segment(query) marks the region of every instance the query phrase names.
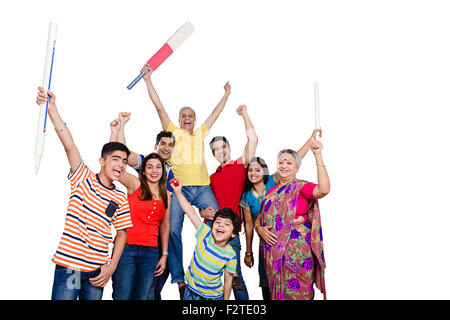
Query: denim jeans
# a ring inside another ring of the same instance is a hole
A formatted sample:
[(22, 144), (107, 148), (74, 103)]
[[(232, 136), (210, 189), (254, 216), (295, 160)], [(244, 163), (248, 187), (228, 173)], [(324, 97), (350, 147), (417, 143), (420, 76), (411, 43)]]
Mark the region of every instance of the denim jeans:
[(165, 283), (167, 280), (169, 276), (169, 269), (167, 266), (163, 273), (159, 276), (158, 277), (154, 277), (152, 285), (149, 293), (148, 300), (162, 300), (161, 297), (161, 292)]
[(147, 300), (153, 280), (156, 267), (158, 260), (158, 247), (153, 247), (133, 245), (126, 244), (117, 267), (112, 277), (112, 283), (113, 291), (112, 296), (114, 300)]
[(246, 289), (242, 290), (238, 290), (234, 288), (233, 287), (233, 291), (235, 298), (235, 300), (249, 300), (249, 297), (247, 289), (242, 275), (241, 266), (241, 260), (240, 255), (241, 247), (239, 234), (227, 243), (234, 249), (235, 253), (236, 251), (237, 260), (236, 273), (240, 281), (244, 287)]
[(103, 288), (101, 287), (96, 287), (90, 284), (89, 279), (94, 278), (100, 274), (100, 269), (90, 272), (84, 272), (75, 270), (58, 265), (56, 265), (55, 268), (54, 279), (51, 300), (77, 300), (78, 297), (81, 300), (102, 300)]
[[(184, 213), (178, 201), (177, 196), (173, 193), (171, 202), (170, 225), (169, 250), (168, 262), (171, 275), (171, 283), (175, 283), (184, 281), (183, 255), (182, 240), (182, 235), (181, 237), (184, 219)], [(182, 192), (187, 201), (196, 207), (203, 210), (210, 206), (216, 210), (220, 209), (218, 205), (210, 186), (182, 186)]]
[(189, 289), (189, 286), (187, 286), (185, 290), (184, 295), (182, 300), (223, 300), (223, 295), (219, 296), (221, 297), (213, 298), (206, 298), (202, 296), (199, 295), (193, 291)]
[[(166, 265), (166, 269), (162, 272), (164, 273), (157, 277), (154, 277), (151, 288), (149, 293), (148, 300), (162, 300), (161, 297), (161, 292), (164, 285), (169, 276), (169, 265), (167, 261)], [(162, 249), (161, 240), (161, 234), (159, 231), (158, 242), (159, 252), (158, 256), (160, 260), (162, 253), (161, 247)]]
[(258, 260), (259, 258), (258, 265), (258, 272), (259, 274), (261, 291), (262, 291), (263, 300), (270, 300), (270, 293), (269, 291), (267, 277), (264, 265), (264, 256), (262, 250), (262, 248), (260, 248), (259, 253)]

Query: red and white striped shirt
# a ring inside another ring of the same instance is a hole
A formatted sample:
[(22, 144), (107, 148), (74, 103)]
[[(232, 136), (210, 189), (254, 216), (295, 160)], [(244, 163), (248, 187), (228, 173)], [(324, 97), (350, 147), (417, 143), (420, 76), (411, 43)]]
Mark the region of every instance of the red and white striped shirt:
[(110, 261), (109, 250), (109, 245), (113, 240), (111, 225), (117, 230), (122, 230), (132, 226), (127, 197), (125, 193), (115, 188), (108, 188), (101, 183), (97, 175), (92, 172), (82, 161), (79, 167), (68, 177), (71, 187), (71, 192), (66, 215), (65, 226), (59, 245), (52, 261), (56, 264), (76, 270), (88, 272), (98, 269), (102, 265)]

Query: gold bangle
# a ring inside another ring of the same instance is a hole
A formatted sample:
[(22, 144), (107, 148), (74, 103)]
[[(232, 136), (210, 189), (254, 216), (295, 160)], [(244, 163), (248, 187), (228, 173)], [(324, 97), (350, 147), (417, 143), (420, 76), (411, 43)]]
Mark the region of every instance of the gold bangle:
[(248, 256), (253, 256), (253, 253), (252, 252), (248, 253), (250, 252), (245, 252), (245, 256), (247, 257)]

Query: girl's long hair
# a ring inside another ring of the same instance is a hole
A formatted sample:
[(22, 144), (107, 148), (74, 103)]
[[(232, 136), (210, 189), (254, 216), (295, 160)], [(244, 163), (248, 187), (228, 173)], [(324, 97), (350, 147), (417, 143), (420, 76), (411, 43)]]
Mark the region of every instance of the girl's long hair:
[(249, 167), (250, 169), (250, 164), (256, 162), (261, 165), (261, 166), (263, 170), (263, 181), (265, 185), (267, 184), (269, 173), (268, 167), (266, 163), (263, 158), (257, 157), (253, 157), (249, 162), (246, 172), (246, 180), (244, 186), (243, 193), (244, 193), (248, 191), (253, 187), (253, 183), (249, 180), (248, 175)]
[(168, 206), (167, 190), (166, 181), (166, 176), (164, 162), (162, 158), (158, 154), (153, 152), (146, 156), (143, 160), (140, 168), (139, 177), (140, 182), (141, 186), (141, 194), (139, 197), (140, 201), (153, 200), (153, 197), (150, 191), (145, 174), (145, 169), (147, 162), (151, 159), (157, 159), (161, 162), (162, 170), (162, 175), (158, 182), (159, 190), (159, 195), (163, 202), (166, 209)]

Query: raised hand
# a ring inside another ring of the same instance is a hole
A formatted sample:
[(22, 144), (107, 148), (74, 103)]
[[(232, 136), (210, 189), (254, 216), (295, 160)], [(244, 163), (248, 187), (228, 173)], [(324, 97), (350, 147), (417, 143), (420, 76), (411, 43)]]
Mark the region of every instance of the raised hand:
[(110, 124), (111, 134), (118, 133), (120, 129), (120, 123), (118, 119), (116, 119), (110, 122)]
[(148, 64), (147, 64), (143, 66), (140, 72), (142, 73), (146, 73), (144, 77), (142, 78), (146, 81), (150, 80), (151, 76), (151, 75), (153, 72), (153, 71), (149, 66)]
[(317, 139), (317, 135), (319, 135), (319, 137), (322, 137), (322, 129), (314, 129), (314, 130), (312, 134), (310, 139), (308, 140), (312, 141), (312, 139)]
[(231, 85), (230, 87), (229, 81), (224, 85), (225, 93), (225, 94), (229, 96), (231, 92), (230, 89), (231, 91)]
[(311, 151), (316, 155), (320, 154), (323, 148), (323, 147), (322, 143), (314, 138), (311, 142)]
[(247, 113), (247, 109), (246, 105), (240, 105), (236, 110), (237, 114), (241, 116), (243, 116)]
[(54, 93), (50, 91), (50, 90), (46, 92), (43, 87), (38, 87), (38, 91), (36, 101), (37, 105), (46, 104), (48, 100), (49, 102), (49, 107), (51, 106), (55, 106), (56, 97)]
[(119, 120), (122, 125), (123, 125), (130, 120), (131, 114), (131, 112), (120, 112), (119, 115)]

